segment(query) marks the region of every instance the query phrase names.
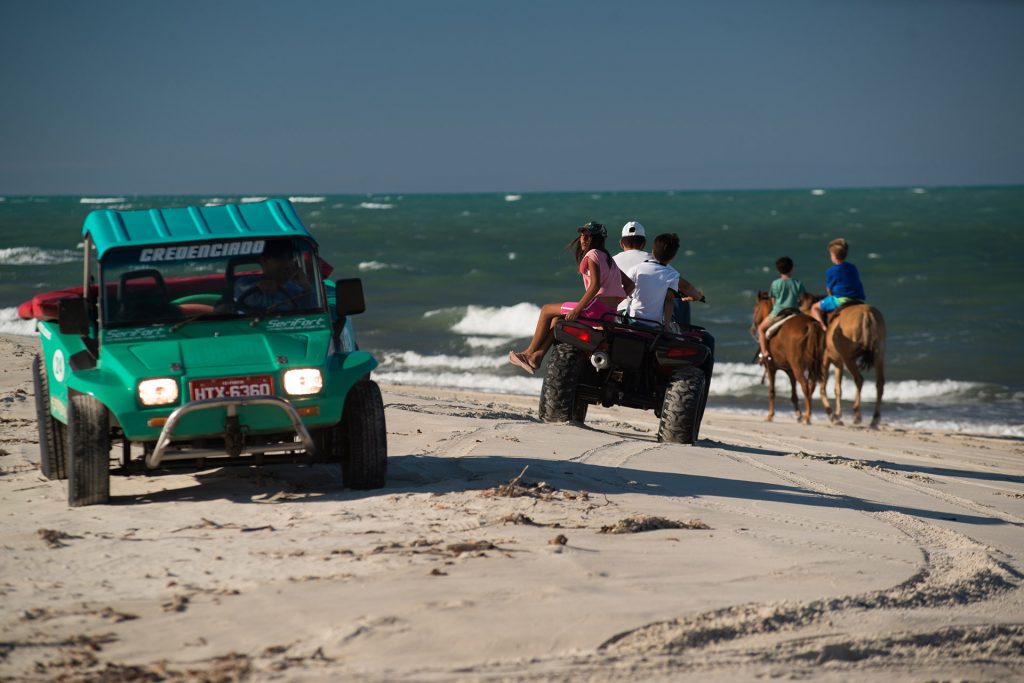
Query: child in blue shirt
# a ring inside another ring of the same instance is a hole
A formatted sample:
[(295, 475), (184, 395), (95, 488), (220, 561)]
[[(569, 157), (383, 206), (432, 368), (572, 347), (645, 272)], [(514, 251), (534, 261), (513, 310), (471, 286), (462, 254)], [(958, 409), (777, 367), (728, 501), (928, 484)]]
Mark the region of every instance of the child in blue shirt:
[(846, 261), (849, 248), (847, 241), (841, 237), (829, 242), (828, 248), (831, 259), (834, 265), (826, 271), (826, 297), (815, 303), (811, 310), (812, 314), (824, 331), (826, 328), (824, 314), (833, 311), (852, 300), (862, 301), (866, 299), (858, 271), (855, 265)]

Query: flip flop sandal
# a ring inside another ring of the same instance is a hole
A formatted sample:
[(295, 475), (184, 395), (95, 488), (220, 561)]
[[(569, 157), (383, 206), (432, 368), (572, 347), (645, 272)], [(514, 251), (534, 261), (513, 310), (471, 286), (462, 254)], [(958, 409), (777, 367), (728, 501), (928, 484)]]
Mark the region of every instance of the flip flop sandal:
[(534, 368), (524, 354), (515, 352), (510, 350), (508, 359), (510, 363), (519, 367), (532, 376), (535, 372), (536, 368)]

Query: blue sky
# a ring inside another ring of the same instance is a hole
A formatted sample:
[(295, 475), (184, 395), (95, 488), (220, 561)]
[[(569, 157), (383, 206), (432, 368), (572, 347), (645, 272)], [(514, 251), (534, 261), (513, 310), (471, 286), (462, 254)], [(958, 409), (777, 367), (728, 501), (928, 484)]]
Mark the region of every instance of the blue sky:
[(1007, 0), (766, 0), (595, 2), (572, 1), (265, 2), (0, 0), (0, 194), (250, 194), (711, 189), (1024, 184), (1024, 3)]

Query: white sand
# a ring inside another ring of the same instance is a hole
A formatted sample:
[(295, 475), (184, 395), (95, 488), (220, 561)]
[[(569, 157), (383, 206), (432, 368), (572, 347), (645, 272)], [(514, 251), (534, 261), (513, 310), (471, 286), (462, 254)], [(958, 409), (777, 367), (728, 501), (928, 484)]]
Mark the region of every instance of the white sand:
[[(592, 407), (587, 428), (537, 423), (535, 399), (395, 386), (384, 387), (390, 454), (388, 486), (372, 493), (338, 490), (339, 473), (329, 466), (230, 468), (112, 477), (112, 505), (70, 509), (64, 483), (47, 481), (34, 468), (38, 447), (29, 363), (36, 350), (30, 339), (0, 339), (0, 351), (8, 360), (0, 381), (0, 680), (124, 681), (661, 680), (724, 681), (779, 677), (813, 680), (1024, 680), (1024, 443), (1018, 440), (886, 429), (799, 425), (787, 414), (770, 423), (709, 408), (699, 448), (656, 443), (653, 413)], [(613, 535), (600, 531), (636, 514), (689, 523), (683, 527)], [(525, 491), (520, 497), (493, 495), (524, 470)]]

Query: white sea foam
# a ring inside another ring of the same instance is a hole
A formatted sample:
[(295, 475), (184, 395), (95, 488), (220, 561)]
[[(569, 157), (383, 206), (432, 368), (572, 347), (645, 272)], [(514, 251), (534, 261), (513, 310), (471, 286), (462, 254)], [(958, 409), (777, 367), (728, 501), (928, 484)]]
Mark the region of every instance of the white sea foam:
[(366, 261), (358, 263), (358, 269), (361, 271), (373, 271), (389, 269), (400, 270), (410, 270), (408, 267), (397, 264), (392, 264), (376, 261)]
[(507, 256), (509, 260), (514, 260), (518, 257), (517, 256), (516, 252), (508, 252)]
[(915, 194), (926, 194), (927, 190), (924, 188), (917, 187), (919, 188), (914, 188), (910, 191)]
[(126, 197), (81, 197), (79, 201), (83, 204), (116, 204), (126, 202)]
[(368, 202), (361, 202), (358, 206), (358, 208), (374, 210), (388, 210), (394, 208), (394, 204), (390, 203)]
[(1024, 425), (1012, 424), (986, 423), (968, 420), (886, 420), (887, 425), (905, 427), (921, 430), (930, 430), (992, 436), (1024, 438)]
[(428, 368), (447, 368), (463, 370), (494, 369), (502, 367), (508, 363), (507, 357), (499, 356), (461, 356), (441, 354), (435, 355), (425, 355), (412, 351), (407, 351), (399, 353), (384, 353), (381, 368), (389, 371)]
[(531, 336), (541, 309), (532, 303), (523, 302), (510, 307), (498, 307), (468, 306), (462, 319), (453, 325), (451, 330), (459, 334), (477, 336), (493, 336), (519, 338)]
[(464, 338), (465, 344), (471, 348), (493, 349), (494, 348), (505, 347), (513, 341), (514, 338), (497, 336), (495, 337), (477, 337), (473, 336)]
[(812, 189), (810, 193), (815, 196), (821, 196), (826, 194), (826, 190), (822, 189)]
[(67, 263), (78, 261), (81, 257), (80, 253), (70, 250), (50, 250), (33, 247), (9, 247), (0, 249), (0, 265), (16, 266), (31, 265), (49, 265)]
[(508, 194), (504, 196), (506, 202), (513, 202), (518, 201), (522, 199), (522, 195), (516, 194)]
[(0, 308), (0, 333), (25, 336), (36, 336), (36, 320), (23, 320), (18, 316), (17, 307)]
[(503, 376), (486, 374), (447, 372), (405, 371), (384, 371), (373, 371), (374, 379), (384, 383), (445, 387), (503, 394), (539, 395), (543, 379), (534, 377), (522, 376)]
[[(1024, 425), (1016, 424), (982, 422), (971, 420), (940, 420), (892, 418), (883, 414), (883, 426), (921, 430), (927, 430), (993, 436), (1024, 438)], [(763, 416), (766, 411), (762, 408), (743, 408), (730, 406), (726, 407), (715, 405), (710, 405), (714, 410), (730, 414), (758, 416)], [(819, 417), (819, 404), (814, 404), (814, 419), (819, 423), (827, 418)]]
[(288, 198), (290, 202), (295, 203), (320, 203), (327, 199), (323, 196), (292, 196)]
[[(885, 383), (883, 402), (911, 404), (918, 403), (940, 403), (975, 396), (983, 392), (988, 385), (980, 383), (946, 379), (937, 381), (905, 380)], [(709, 395), (739, 397), (767, 395), (766, 385), (762, 385), (763, 369), (755, 364), (720, 362), (715, 365)], [(873, 403), (875, 394), (874, 379), (868, 374), (862, 389), (862, 400)], [(843, 400), (850, 400), (854, 397), (856, 388), (851, 378), (844, 374), (842, 388)], [(782, 372), (776, 374), (776, 391), (787, 391), (789, 386), (788, 380)], [(834, 381), (831, 372), (825, 389), (830, 397), (834, 395)]]
[(249, 197), (244, 197), (240, 199), (240, 203), (253, 203), (265, 201), (268, 199), (266, 196), (253, 196)]

